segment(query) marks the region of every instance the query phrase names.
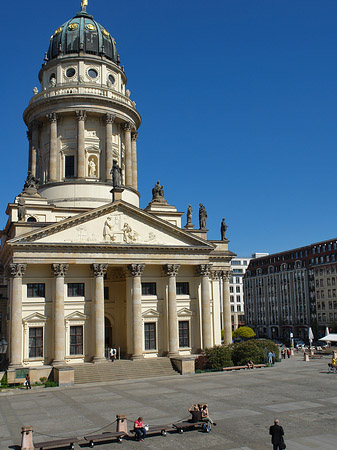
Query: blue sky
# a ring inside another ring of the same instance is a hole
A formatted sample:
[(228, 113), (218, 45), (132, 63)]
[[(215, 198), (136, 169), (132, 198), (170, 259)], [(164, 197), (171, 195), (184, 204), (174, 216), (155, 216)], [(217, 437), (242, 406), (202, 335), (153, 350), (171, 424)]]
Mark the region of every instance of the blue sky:
[[(128, 1), (124, 3), (108, 0), (89, 0), (88, 12), (114, 36), (128, 79), (128, 87), (143, 119), (138, 138), (138, 175), (142, 208), (151, 200), (151, 189), (158, 179), (164, 186), (166, 200), (185, 213), (190, 202), (194, 210), (193, 223), (198, 226), (198, 206), (200, 202), (207, 206), (209, 239), (219, 239), (221, 218), (226, 217), (231, 250), (243, 256), (248, 256), (253, 252), (276, 252), (336, 237), (337, 147), (336, 117), (337, 95), (337, 2), (333, 0), (213, 0)], [(80, 9), (80, 0), (60, 0), (53, 2), (35, 1), (2, 2), (2, 24), (0, 30), (3, 64), (0, 74), (1, 88), (1, 124), (2, 166), (0, 207), (3, 212), (0, 225), (5, 226), (5, 206), (21, 191), (27, 172), (28, 141), (22, 115), (38, 82), (37, 75), (52, 33)]]

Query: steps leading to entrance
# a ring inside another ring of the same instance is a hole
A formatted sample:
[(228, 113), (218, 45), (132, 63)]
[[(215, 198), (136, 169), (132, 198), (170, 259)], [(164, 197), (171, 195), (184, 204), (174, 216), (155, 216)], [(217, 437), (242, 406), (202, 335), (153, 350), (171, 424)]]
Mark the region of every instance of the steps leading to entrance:
[(159, 358), (144, 359), (132, 361), (133, 360), (115, 360), (114, 362), (108, 361), (94, 364), (90, 363), (86, 363), (78, 365), (73, 365), (74, 371), (74, 380), (75, 384), (101, 382), (105, 382), (130, 379), (157, 377), (173, 375), (177, 375), (177, 372), (172, 367), (170, 359), (165, 357), (157, 357)]

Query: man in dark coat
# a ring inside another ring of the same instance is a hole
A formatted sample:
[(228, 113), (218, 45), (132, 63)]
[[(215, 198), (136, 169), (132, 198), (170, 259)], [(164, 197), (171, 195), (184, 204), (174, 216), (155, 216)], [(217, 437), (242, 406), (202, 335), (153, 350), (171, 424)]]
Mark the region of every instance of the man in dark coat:
[(273, 450), (280, 450), (285, 447), (283, 447), (284, 440), (283, 439), (284, 432), (283, 428), (279, 424), (279, 420), (275, 418), (274, 422), (274, 426), (270, 426), (269, 433), (272, 437), (271, 441), (272, 441), (273, 446)]

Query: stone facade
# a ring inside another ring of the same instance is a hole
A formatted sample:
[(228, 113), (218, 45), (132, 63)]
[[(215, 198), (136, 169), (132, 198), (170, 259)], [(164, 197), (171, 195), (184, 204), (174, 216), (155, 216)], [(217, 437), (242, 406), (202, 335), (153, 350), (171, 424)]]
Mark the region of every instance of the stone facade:
[[(110, 347), (120, 348), (121, 356), (135, 358), (163, 356), (178, 357), (195, 353), (206, 347), (221, 343), (221, 310), (226, 342), (231, 342), (229, 291), (230, 262), (234, 254), (228, 250), (228, 241), (207, 241), (207, 230), (181, 229), (181, 214), (174, 206), (153, 201), (143, 210), (139, 208), (137, 161), (137, 136), (141, 120), (135, 104), (125, 89), (126, 77), (118, 59), (114, 62), (102, 52), (98, 55), (84, 51), (81, 45), (77, 54), (62, 52), (62, 44), (57, 57), (47, 58), (40, 72), (41, 92), (34, 95), (23, 115), (28, 128), (30, 176), (41, 179), (36, 191), (24, 191), (7, 207), (8, 221), (1, 238), (1, 263), (8, 279), (8, 333), (10, 366), (35, 368), (53, 365), (58, 372), (60, 367), (87, 361), (103, 361)], [(82, 9), (65, 30), (56, 32), (74, 31), (76, 24), (86, 23), (88, 30), (101, 27), (101, 33), (109, 34)], [(111, 172), (113, 161), (121, 168), (122, 186), (113, 188)]]

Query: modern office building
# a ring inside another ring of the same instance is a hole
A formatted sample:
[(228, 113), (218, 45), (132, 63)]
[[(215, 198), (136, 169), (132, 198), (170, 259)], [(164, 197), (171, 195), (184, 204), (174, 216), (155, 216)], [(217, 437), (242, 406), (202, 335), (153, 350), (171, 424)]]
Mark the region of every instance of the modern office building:
[(291, 334), (306, 339), (308, 335), (308, 328), (312, 327), (316, 339), (323, 334), (327, 326), (332, 330), (336, 330), (337, 316), (337, 302), (336, 289), (337, 267), (337, 240), (333, 239), (290, 250), (251, 260), (244, 279), (245, 305), (246, 324), (253, 327), (259, 337), (280, 338), (288, 338)]

